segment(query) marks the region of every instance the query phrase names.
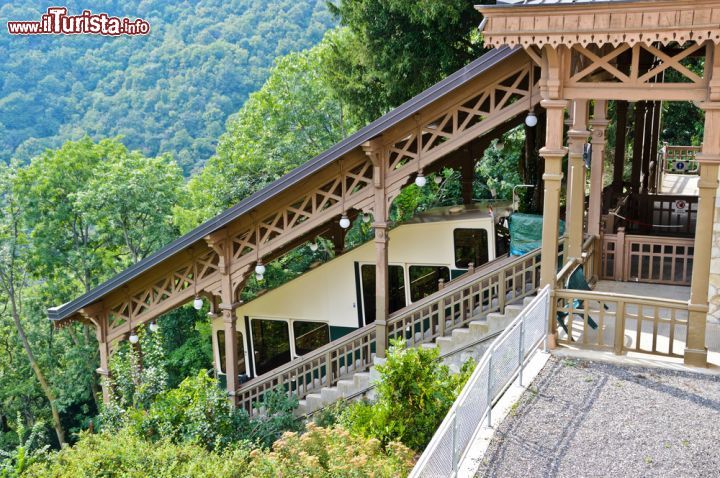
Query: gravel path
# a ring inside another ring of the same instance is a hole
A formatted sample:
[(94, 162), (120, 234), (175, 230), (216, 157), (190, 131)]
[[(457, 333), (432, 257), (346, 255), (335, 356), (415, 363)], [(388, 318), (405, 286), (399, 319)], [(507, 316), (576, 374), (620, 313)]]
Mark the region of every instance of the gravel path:
[(650, 368), (623, 367), (597, 362), (552, 358), (498, 429), (478, 473), (478, 477), (573, 477), (720, 477), (720, 377)]

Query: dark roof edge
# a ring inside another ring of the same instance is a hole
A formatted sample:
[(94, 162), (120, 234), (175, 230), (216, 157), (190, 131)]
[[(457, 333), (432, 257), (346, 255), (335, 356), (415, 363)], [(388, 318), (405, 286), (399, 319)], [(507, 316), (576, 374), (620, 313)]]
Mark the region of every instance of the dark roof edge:
[(267, 200), (279, 194), (369, 140), (377, 136), (387, 129), (413, 115), (420, 109), (437, 100), (449, 92), (466, 83), (517, 52), (521, 47), (511, 48), (504, 46), (490, 51), (461, 69), (394, 109), (347, 138), (275, 181), (177, 239), (151, 255), (126, 269), (85, 294), (67, 303), (47, 309), (49, 320), (58, 321), (67, 318), (155, 266), (228, 224)]

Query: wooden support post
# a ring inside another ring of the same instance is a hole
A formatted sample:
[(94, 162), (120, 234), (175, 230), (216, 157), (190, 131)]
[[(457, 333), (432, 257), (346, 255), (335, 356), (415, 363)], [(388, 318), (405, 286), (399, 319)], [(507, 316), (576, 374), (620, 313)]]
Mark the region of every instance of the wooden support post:
[(236, 395), (240, 385), (239, 381), (238, 366), (238, 350), (236, 336), (237, 315), (235, 311), (236, 307), (229, 304), (221, 304), (225, 337), (225, 356), (226, 362), (225, 366), (227, 383), (227, 391), (229, 399), (234, 407), (236, 404)]
[[(557, 268), (559, 229), (560, 190), (563, 176), (562, 171), (562, 161), (567, 152), (563, 144), (563, 122), (564, 110), (567, 104), (565, 100), (543, 99), (541, 104), (547, 111), (546, 145), (538, 152), (545, 159), (545, 171), (543, 175), (544, 187), (544, 198), (541, 255), (541, 268), (540, 287), (549, 286), (554, 290)], [(548, 346), (553, 349), (556, 344), (556, 331), (553, 317), (549, 317), (548, 324)]]
[(572, 126), (568, 133), (569, 143), (568, 172), (568, 195), (566, 213), (566, 219), (568, 234), (568, 250), (570, 258), (580, 258), (582, 250), (585, 194), (585, 166), (583, 157), (585, 145), (590, 134), (587, 128), (588, 100), (575, 100), (572, 104), (574, 112)]
[(616, 101), (616, 133), (614, 159), (612, 190), (616, 198), (623, 193), (625, 155), (626, 151), (628, 101)]
[(652, 133), (650, 139), (650, 147), (649, 158), (650, 164), (649, 187), (649, 191), (655, 194), (660, 186), (659, 181), (661, 177), (661, 165), (658, 159), (658, 151), (660, 128), (661, 122), (662, 102), (656, 101), (654, 104), (652, 120)]
[(641, 184), (641, 191), (643, 194), (647, 194), (649, 190), (650, 164), (652, 160), (651, 155), (652, 146), (651, 146), (653, 131), (653, 122), (655, 114), (655, 102), (646, 102), (646, 110), (643, 130), (642, 153)]
[(475, 162), (471, 152), (470, 150), (465, 149), (466, 156), (462, 159), (461, 168), (462, 196), (464, 205), (468, 205), (473, 203), (473, 185), (475, 173)]
[(109, 404), (111, 395), (109, 380), (110, 379), (109, 362), (111, 352), (108, 337), (109, 321), (107, 313), (103, 313), (98, 319), (96, 327), (96, 335), (99, 347), (99, 353), (100, 365), (96, 372), (100, 375), (103, 403)]
[(375, 229), (376, 259), (376, 317), (375, 321), (376, 329), (376, 355), (381, 358), (385, 358), (385, 352), (387, 345), (387, 321), (389, 306), (388, 252), (387, 223), (376, 221), (374, 225)]
[[(592, 146), (590, 189), (590, 195), (587, 226), (587, 232), (591, 235), (599, 236), (602, 211), (603, 178), (604, 172), (605, 138), (605, 133), (609, 122), (606, 115), (607, 103), (603, 100), (596, 100), (594, 107), (593, 117), (590, 123), (592, 130), (591, 142)], [(596, 248), (596, 255), (599, 257), (600, 248)]]
[(715, 205), (718, 183), (718, 166), (720, 162), (720, 100), (701, 104), (705, 114), (704, 139), (701, 153), (697, 155), (700, 170), (698, 185), (699, 193), (695, 237), (687, 338), (684, 359), (686, 364), (703, 367), (707, 366), (707, 350), (705, 343), (711, 251)]
[(643, 146), (646, 103), (641, 101), (635, 103), (635, 117), (633, 151), (631, 176), (630, 185), (631, 191), (636, 194), (640, 192), (641, 178), (642, 156)]
[(376, 332), (376, 357), (385, 358), (387, 344), (387, 318), (389, 314), (388, 239), (388, 203), (387, 192), (385, 188), (386, 182), (387, 157), (386, 150), (379, 141), (375, 140), (363, 145), (365, 153), (371, 158), (373, 166), (374, 205), (373, 209), (376, 252), (376, 291), (375, 304), (376, 316), (375, 320)]

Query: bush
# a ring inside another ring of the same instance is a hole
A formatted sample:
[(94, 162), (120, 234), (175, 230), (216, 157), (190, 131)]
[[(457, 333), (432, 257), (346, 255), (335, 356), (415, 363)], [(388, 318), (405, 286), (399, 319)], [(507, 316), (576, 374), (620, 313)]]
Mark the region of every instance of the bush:
[(359, 402), (352, 405), (342, 414), (339, 422), (349, 430), (364, 436), (376, 438), (385, 444), (395, 441), (400, 441), (412, 449), (422, 450), (428, 443), (472, 372), (476, 363), (471, 360), (465, 363), (460, 373), (456, 375), (450, 374), (448, 367), (440, 363), (438, 349), (406, 348), (403, 341), (394, 341), (389, 349), (386, 363), (377, 367), (381, 379), (377, 384), (377, 399), (375, 403)]
[(105, 431), (116, 432), (126, 428), (130, 431), (151, 441), (166, 439), (174, 443), (199, 443), (210, 449), (221, 449), (235, 442), (245, 440), (267, 448), (285, 431), (300, 431), (303, 425), (293, 414), (299, 403), (296, 397), (289, 397), (283, 390), (273, 390), (266, 392), (261, 403), (256, 406), (264, 411), (251, 419), (245, 410), (232, 408), (225, 391), (204, 371), (182, 381), (178, 387), (158, 394), (152, 403), (146, 407), (124, 409), (115, 402), (104, 407), (102, 414), (102, 426)]
[(373, 438), (369, 439), (353, 435), (341, 428), (322, 428), (310, 423), (305, 434), (299, 435), (293, 432), (287, 432), (274, 444), (271, 452), (254, 451), (250, 453), (251, 459), (248, 470), (248, 476), (259, 477), (296, 476), (324, 478), (361, 477), (365, 476), (382, 477), (406, 476), (412, 468), (414, 452), (400, 443), (391, 442), (384, 449), (379, 440)]
[(133, 409), (128, 410), (127, 428), (152, 441), (167, 439), (174, 443), (196, 443), (203, 444), (211, 449), (222, 448), (234, 442), (250, 437), (249, 417), (243, 409), (233, 409), (228, 401), (226, 392), (219, 387), (216, 380), (210, 377), (204, 371), (195, 376), (185, 379), (178, 387), (159, 394), (147, 410)]
[(86, 478), (102, 476), (106, 477), (201, 478), (232, 478), (245, 476), (250, 448), (245, 442), (225, 449), (221, 452), (210, 451), (201, 445), (189, 443), (176, 444), (166, 440), (150, 442), (126, 430), (115, 433), (104, 432), (97, 435), (83, 433), (77, 443), (49, 456), (47, 462), (34, 464), (23, 476), (30, 478)]
[(45, 458), (48, 446), (41, 444), (47, 439), (44, 435), (44, 426), (43, 422), (36, 422), (32, 428), (28, 431), (23, 422), (20, 414), (18, 411), (15, 431), (18, 445), (14, 447), (9, 451), (0, 450), (0, 478), (13, 478), (22, 476), (26, 469), (34, 463), (42, 460)]
[(294, 416), (294, 410), (299, 406), (299, 401), (295, 395), (289, 396), (282, 389), (268, 391), (265, 393), (261, 402), (255, 406), (263, 409), (263, 413), (252, 418), (249, 439), (263, 446), (270, 447), (284, 432), (289, 431), (299, 432), (303, 428), (302, 423), (298, 418)]

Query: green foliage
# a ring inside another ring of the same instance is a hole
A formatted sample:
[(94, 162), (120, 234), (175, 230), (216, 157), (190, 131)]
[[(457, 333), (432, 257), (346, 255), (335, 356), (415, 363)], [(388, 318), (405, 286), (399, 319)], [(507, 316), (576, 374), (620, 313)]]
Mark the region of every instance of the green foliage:
[(162, 332), (165, 366), (168, 376), (168, 387), (172, 388), (177, 387), (184, 378), (196, 375), (201, 371), (213, 369), (212, 343), (211, 339), (212, 329), (205, 310), (197, 311), (189, 305), (174, 310), (159, 317), (158, 324)]
[(28, 432), (18, 412), (16, 423), (16, 433), (18, 444), (15, 448), (8, 452), (0, 449), (0, 478), (13, 478), (22, 476), (25, 471), (35, 463), (43, 460), (49, 446), (41, 444), (46, 441), (44, 426), (42, 422), (36, 422)]
[(280, 476), (300, 476), (317, 478), (354, 477), (388, 477), (407, 476), (413, 465), (413, 451), (399, 443), (391, 442), (384, 448), (377, 439), (367, 439), (353, 435), (342, 428), (320, 428), (311, 423), (306, 433), (300, 435), (288, 431), (274, 444), (271, 452), (254, 451), (250, 453), (252, 459), (248, 468), (248, 475), (253, 477), (272, 478)]
[(332, 95), (332, 85), (327, 77), (322, 61), (330, 47), (329, 42), (325, 40), (314, 48), (278, 59), (268, 79), (260, 90), (252, 94), (241, 110), (228, 121), (227, 130), (220, 138), (216, 155), (211, 158), (201, 172), (191, 179), (187, 187), (187, 199), (175, 211), (176, 221), (181, 230), (185, 232), (255, 192), (328, 148), (359, 127), (345, 112), (345, 106)]
[(367, 122), (376, 118), (454, 72), (482, 54), (483, 50), (477, 28), (480, 18), (472, 3), (464, 0), (427, 0), (420, 2), (413, 0), (341, 0), (331, 9), (350, 30), (354, 38), (347, 39), (333, 50), (332, 65), (337, 74), (336, 88), (339, 98), (351, 105), (351, 110)]
[(692, 145), (696, 146), (702, 144), (704, 127), (704, 112), (692, 102), (663, 102), (662, 115), (662, 127), (660, 142), (667, 142), (671, 145)]
[(211, 449), (221, 449), (241, 440), (249, 434), (249, 420), (244, 410), (231, 408), (226, 392), (217, 385), (217, 381), (211, 378), (203, 371), (196, 376), (187, 378), (176, 388), (160, 393), (147, 409), (137, 408), (128, 409), (127, 425), (130, 430), (151, 441), (167, 439), (175, 443), (194, 443), (204, 445)]
[(323, 429), (311, 424), (302, 436), (290, 431), (274, 444), (273, 450), (252, 449), (246, 441), (218, 450), (209, 450), (205, 447), (194, 443), (175, 443), (167, 439), (151, 442), (126, 430), (117, 433), (83, 434), (77, 444), (50, 455), (46, 461), (35, 463), (22, 476), (30, 478), (89, 478), (98, 476), (143, 478), (149, 476), (163, 478), (272, 478), (280, 476), (302, 476), (315, 478), (386, 477), (406, 476), (413, 466), (413, 452), (401, 444), (394, 442), (383, 448), (378, 440), (353, 436), (341, 428)]
[(250, 447), (243, 443), (218, 451), (210, 451), (202, 445), (191, 443), (174, 443), (169, 440), (151, 442), (127, 430), (121, 430), (117, 432), (103, 432), (99, 434), (84, 433), (76, 444), (51, 455), (46, 462), (34, 464), (23, 476), (30, 478), (52, 477), (57, 478), (92, 478), (100, 476), (142, 478), (146, 477), (161, 478), (234, 478), (247, 476), (245, 472)]
[(298, 408), (299, 402), (296, 396), (288, 394), (282, 390), (271, 390), (265, 393), (261, 402), (255, 406), (262, 409), (262, 413), (255, 416), (252, 420), (252, 428), (250, 439), (263, 446), (268, 447), (279, 438), (281, 434), (288, 431), (297, 432), (302, 429), (302, 424), (294, 415), (294, 410)]
[[(148, 36), (111, 38), (87, 35), (48, 35), (40, 37), (0, 36), (0, 47), (4, 55), (0, 72), (0, 162), (15, 156), (26, 161), (47, 147), (57, 147), (68, 139), (78, 139), (87, 133), (94, 137), (123, 136), (129, 148), (142, 150), (145, 155), (154, 156), (164, 152), (173, 152), (186, 175), (212, 155), (227, 118), (241, 107), (250, 93), (262, 85), (275, 58), (309, 47), (318, 42), (333, 21), (323, 0), (270, 0), (259, 2), (248, 0), (206, 0), (177, 3), (158, 0), (133, 0), (122, 2), (99, 0), (92, 3), (92, 11), (134, 18), (143, 17), (151, 23), (151, 32)], [(37, 20), (47, 6), (24, 0), (0, 6), (0, 18), (11, 20)], [(75, 0), (63, 3), (71, 14), (78, 14), (89, 5)]]
[(353, 433), (376, 438), (383, 443), (400, 441), (412, 449), (421, 450), (427, 445), (475, 367), (474, 361), (468, 361), (457, 376), (450, 374), (449, 369), (439, 361), (439, 353), (438, 349), (406, 348), (403, 341), (394, 341), (388, 351), (386, 363), (377, 367), (381, 377), (376, 387), (377, 399), (375, 403), (359, 402), (349, 407), (341, 416), (340, 423)]

